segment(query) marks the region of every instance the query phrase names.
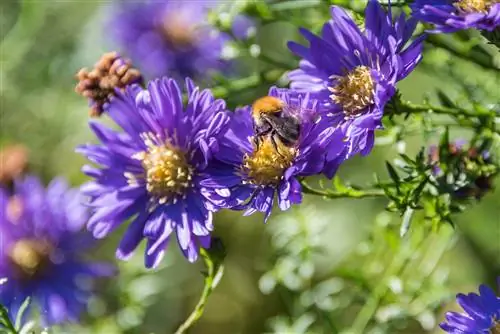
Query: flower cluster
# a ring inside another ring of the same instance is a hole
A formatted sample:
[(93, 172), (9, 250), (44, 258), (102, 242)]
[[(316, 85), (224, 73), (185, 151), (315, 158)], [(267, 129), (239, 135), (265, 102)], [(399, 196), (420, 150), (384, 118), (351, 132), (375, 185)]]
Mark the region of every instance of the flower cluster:
[[(309, 45), (288, 42), (290, 51), (301, 58), (298, 68), (289, 72), (290, 88), (271, 87), (265, 96), (232, 111), (208, 89), (200, 89), (191, 78), (202, 79), (212, 70), (222, 70), (221, 49), (225, 39), (222, 33), (205, 24), (210, 2), (176, 0), (121, 2), (116, 9), (118, 13), (112, 24), (114, 36), (123, 49), (146, 74), (157, 78), (144, 85), (141, 72), (116, 52), (106, 53), (91, 71), (84, 69), (78, 73), (76, 91), (89, 100), (92, 117), (105, 113), (115, 123), (110, 128), (98, 120), (88, 122), (99, 142), (80, 145), (76, 151), (91, 161), (81, 169), (90, 179), (78, 192), (69, 189), (62, 180), (53, 180), (46, 190), (34, 177), (20, 178), (26, 167), (25, 151), (11, 153), (9, 162), (0, 168), (0, 183), (16, 186), (8, 191), (0, 191), (0, 278), (7, 277), (7, 283), (0, 286), (0, 300), (14, 316), (27, 296), (39, 305), (43, 319), (47, 324), (76, 319), (90, 295), (77, 281), (82, 277), (93, 278), (110, 275), (113, 270), (105, 264), (84, 262), (78, 255), (94, 240), (107, 237), (124, 224), (126, 230), (116, 250), (116, 257), (123, 260), (130, 258), (142, 242), (146, 243), (144, 261), (146, 268), (157, 268), (174, 238), (187, 261), (194, 262), (211, 246), (214, 214), (223, 209), (242, 211), (245, 216), (260, 212), (267, 222), (275, 206), (284, 211), (302, 202), (305, 177), (320, 175), (332, 178), (342, 164), (353, 156), (370, 154), (374, 146), (376, 131), (383, 128), (382, 122), (388, 103), (396, 96), (396, 85), (413, 71), (422, 59), (422, 46), (426, 35), (414, 36), (418, 20), (435, 23), (435, 31), (449, 32), (472, 27), (492, 32), (500, 23), (500, 3), (495, 0), (417, 0), (412, 4), (413, 16), (408, 19), (403, 12), (397, 19), (376, 0), (368, 0), (363, 28), (341, 7), (331, 6), (329, 19), (318, 35), (306, 29), (299, 30)], [(431, 148), (425, 170), (432, 164), (434, 181), (449, 186), (450, 175), (456, 179), (452, 193), (458, 197), (481, 197), (491, 186), (490, 157), (487, 150), (471, 148), (455, 143), (446, 148)], [(486, 287), (480, 287), (480, 295), (459, 296), (459, 302), (469, 315), (450, 314), (442, 328), (450, 332), (498, 330), (499, 300)], [(232, 34), (241, 39), (249, 38), (254, 20), (240, 16)], [(79, 231), (84, 224), (91, 232), (91, 236)]]
[(43, 321), (47, 325), (69, 320), (76, 321), (80, 312), (84, 309), (90, 294), (87, 288), (82, 285), (82, 279), (86, 279), (112, 275), (114, 269), (106, 264), (85, 262), (80, 256), (93, 244), (90, 235), (80, 233), (88, 218), (80, 193), (75, 189), (68, 189), (67, 183), (60, 179), (54, 179), (45, 190), (38, 179), (29, 176), (24, 179), (16, 181), (15, 189), (12, 195), (0, 189), (0, 278), (8, 280), (0, 286), (0, 303), (7, 306), (14, 319), (25, 300), (31, 298), (31, 305), (37, 304)]
[(188, 78), (186, 94), (187, 103), (183, 103), (180, 88), (174, 80), (165, 78), (151, 81), (146, 89), (131, 84), (125, 92), (118, 92), (109, 106), (108, 114), (125, 132), (117, 132), (92, 121), (91, 127), (102, 144), (81, 146), (78, 151), (103, 168), (85, 166), (84, 172), (95, 179), (81, 188), (94, 212), (87, 226), (97, 238), (105, 237), (130, 217), (131, 221), (117, 252), (119, 258), (128, 258), (143, 239), (147, 240), (145, 266), (154, 268), (161, 260), (172, 233), (176, 234), (180, 248), (189, 261), (196, 261), (200, 247), (208, 247), (212, 229), (212, 213), (222, 209), (244, 210), (244, 216), (259, 211), (268, 219), (276, 202), (282, 211), (302, 201), (301, 179), (308, 176), (322, 174), (332, 178), (343, 161), (357, 153), (366, 154), (373, 148), (374, 131), (380, 127), (385, 105), (395, 92), (395, 83), (409, 74), (421, 59), (421, 37), (410, 42), (416, 22), (401, 16), (394, 22), (390, 12), (386, 12), (377, 1), (370, 1), (366, 10), (366, 30), (362, 32), (344, 10), (335, 6), (331, 7), (332, 20), (326, 23), (321, 37), (302, 31), (310, 43), (309, 49), (291, 42), (290, 49), (304, 58), (299, 69), (291, 73), (291, 89), (271, 88), (267, 96), (233, 112), (227, 111), (223, 101), (214, 99), (209, 91), (199, 91)]

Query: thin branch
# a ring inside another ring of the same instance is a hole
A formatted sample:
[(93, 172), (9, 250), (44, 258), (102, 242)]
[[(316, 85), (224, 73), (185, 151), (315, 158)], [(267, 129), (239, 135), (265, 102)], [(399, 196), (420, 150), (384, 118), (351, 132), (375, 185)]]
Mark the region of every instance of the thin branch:
[(417, 104), (407, 101), (402, 101), (402, 111), (409, 112), (417, 113), (422, 112), (432, 112), (438, 114), (450, 115), (455, 117), (464, 116), (472, 118), (477, 117), (491, 117), (495, 115), (493, 112), (487, 111), (474, 111), (456, 107), (451, 108), (451, 107), (438, 106), (426, 104)]
[(384, 190), (380, 189), (357, 189), (351, 188), (347, 191), (340, 191), (334, 192), (336, 191), (317, 189), (313, 188), (307, 184), (303, 179), (301, 182), (302, 188), (304, 193), (321, 196), (332, 199), (343, 198), (357, 198), (378, 197), (385, 196)]
[(175, 334), (183, 334), (196, 323), (199, 318), (203, 315), (207, 301), (214, 288), (215, 288), (223, 275), (224, 267), (222, 264), (217, 265), (212, 259), (209, 253), (204, 249), (200, 247), (200, 254), (203, 259), (207, 269), (207, 271), (204, 282), (204, 288), (199, 300), (197, 304), (194, 309), (190, 315), (179, 327)]
[(448, 37), (449, 36), (444, 37), (439, 35), (430, 34), (425, 41), (435, 47), (443, 49), (447, 51), (458, 58), (475, 63), (485, 69), (490, 70), (494, 70), (498, 71), (499, 67), (494, 64), (491, 60), (483, 54), (469, 48), (465, 48), (461, 43), (455, 42)]

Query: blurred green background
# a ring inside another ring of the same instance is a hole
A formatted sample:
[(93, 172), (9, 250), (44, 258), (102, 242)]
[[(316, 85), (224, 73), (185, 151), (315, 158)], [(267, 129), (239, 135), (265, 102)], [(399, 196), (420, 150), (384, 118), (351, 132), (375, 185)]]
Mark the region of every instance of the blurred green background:
[[(350, 199), (328, 200), (306, 195), (302, 206), (288, 212), (273, 215), (268, 224), (264, 226), (261, 216), (241, 217), (239, 213), (223, 212), (216, 216), (216, 235), (222, 238), (227, 248), (226, 271), (222, 281), (209, 300), (205, 314), (190, 333), (329, 333), (348, 327), (365, 301), (362, 296), (376, 288), (380, 282), (388, 282), (367, 332), (382, 333), (419, 333), (435, 331), (444, 311), (457, 307), (453, 299), (454, 293), (472, 291), (482, 282), (493, 284), (500, 271), (500, 194), (497, 190), (456, 218), (456, 229), (445, 226), (430, 238), (422, 237), (421, 216), (415, 217), (411, 236), (401, 241), (397, 235), (401, 217), (384, 211), (386, 199)], [(88, 113), (87, 102), (74, 93), (75, 73), (82, 67), (91, 67), (102, 54), (117, 47), (102, 27), (112, 13), (109, 1), (8, 1), (1, 1), (0, 146), (21, 143), (28, 147), (30, 154), (30, 172), (41, 176), (45, 182), (58, 175), (64, 175), (75, 187), (86, 180), (80, 169), (86, 160), (73, 152), (76, 145), (95, 140), (87, 126)], [(188, 315), (196, 303), (202, 288), (202, 263), (188, 264), (173, 245), (159, 270), (145, 271), (140, 251), (128, 262), (117, 262), (113, 253), (123, 229), (100, 243), (92, 257), (116, 262), (121, 274), (112, 280), (98, 282), (96, 296), (89, 304), (89, 311), (80, 324), (52, 329), (56, 333), (171, 333)], [(406, 99), (419, 103), (427, 98), (434, 102), (437, 87), (453, 97), (462, 96), (465, 87), (484, 104), (499, 103), (499, 71), (469, 63), (434, 45), (427, 44), (423, 64), (398, 86)], [(421, 146), (436, 143), (439, 132), (426, 132), (410, 119), (401, 128), (407, 131), (406, 144), (393, 142), (393, 131), (382, 131), (378, 134), (376, 150), (368, 157), (351, 159), (338, 172), (344, 181), (362, 185), (373, 180), (374, 172), (385, 178), (384, 160), (394, 160), (403, 148), (411, 157)], [(288, 21), (259, 26), (256, 39), (262, 51), (272, 57), (282, 57), (289, 62), (297, 61), (286, 49), (285, 42), (291, 39), (300, 40), (294, 25)], [(288, 13), (291, 18), (318, 25), (327, 15), (324, 2), (316, 8)], [(237, 103), (245, 104), (267, 91), (267, 86), (229, 98)], [(379, 280), (403, 252), (407, 252), (402, 267)], [(263, 65), (252, 59), (242, 59), (248, 75)], [(482, 47), (492, 64), (498, 68), (499, 60), (494, 48)], [(453, 128), (452, 137), (469, 137), (470, 132)], [(362, 0), (350, 4), (362, 8)], [(480, 40), (477, 36), (468, 43)]]

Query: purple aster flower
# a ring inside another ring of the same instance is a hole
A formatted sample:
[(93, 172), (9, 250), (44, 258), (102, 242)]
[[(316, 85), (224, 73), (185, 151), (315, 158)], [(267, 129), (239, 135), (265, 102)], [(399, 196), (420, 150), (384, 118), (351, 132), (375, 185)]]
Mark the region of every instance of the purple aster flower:
[(206, 75), (207, 70), (214, 69), (220, 69), (225, 65), (220, 59), (222, 47), (226, 36), (206, 24), (207, 12), (217, 1), (203, 1), (166, 0), (162, 1), (144, 0), (142, 1), (124, 1), (120, 3), (110, 27), (116, 40), (126, 54), (138, 65), (142, 72), (152, 77), (167, 75), (178, 77), (201, 77)]
[(208, 171), (210, 175), (202, 183), (206, 188), (207, 194), (213, 203), (219, 206), (241, 210), (246, 209), (245, 216), (257, 211), (265, 213), (265, 220), (267, 220), (272, 210), (276, 195), (280, 210), (288, 210), (291, 204), (299, 204), (302, 200), (302, 192), (299, 180), (303, 177), (322, 173), (325, 166), (325, 148), (333, 141), (341, 148), (345, 146), (340, 133), (338, 138), (334, 138), (336, 134), (330, 123), (322, 117), (316, 101), (309, 98), (309, 94), (303, 94), (285, 89), (278, 89), (274, 87), (269, 90), (269, 96), (278, 98), (282, 103), (282, 113), (297, 118), (300, 123), (298, 140), (290, 145), (286, 145), (280, 140), (272, 140), (272, 136), (265, 136), (258, 146), (253, 142), (255, 134), (251, 108), (247, 107), (236, 110), (232, 118), (232, 125), (226, 136), (226, 140), (221, 143), (219, 151), (216, 155), (218, 162), (211, 165)]
[(418, 19), (435, 25), (435, 29), (431, 32), (436, 32), (447, 33), (465, 29), (473, 28), (483, 30), (492, 31), (500, 25), (500, 1), (496, 0), (416, 0), (411, 6), (413, 16)]
[[(364, 156), (370, 152), (374, 143), (374, 131), (382, 127), (381, 121), (386, 103), (395, 93), (395, 85), (412, 71), (422, 58), (421, 52), (423, 36), (410, 43), (409, 42), (417, 22), (413, 19), (406, 20), (404, 13), (393, 23), (391, 13), (386, 13), (378, 1), (370, 0), (366, 9), (365, 31), (361, 31), (353, 20), (341, 7), (331, 6), (332, 19), (324, 25), (320, 37), (305, 29), (301, 29), (301, 34), (310, 42), (308, 47), (289, 41), (289, 49), (302, 58), (299, 69), (290, 72), (291, 88), (299, 91), (312, 93), (326, 108), (330, 109), (330, 115), (342, 130), (349, 143), (349, 157), (359, 152)], [(336, 158), (335, 154), (331, 154), (331, 158)]]
[(107, 113), (124, 131), (118, 132), (96, 122), (90, 122), (90, 126), (100, 141), (99, 145), (89, 144), (79, 147), (78, 151), (103, 168), (85, 166), (83, 171), (95, 179), (82, 187), (83, 193), (89, 196), (93, 214), (87, 225), (96, 238), (104, 238), (127, 220), (131, 220), (116, 253), (118, 258), (127, 260), (143, 239), (147, 240), (145, 263), (148, 268), (158, 266), (172, 234), (176, 235), (180, 248), (187, 259), (192, 263), (197, 259), (199, 247), (207, 248), (210, 244), (210, 233), (213, 229), (211, 213), (217, 209), (207, 201), (200, 180), (218, 146), (218, 140), (223, 136), (229, 122), (224, 101), (214, 99), (209, 90), (200, 91), (190, 79), (186, 80), (188, 102), (184, 105), (181, 90), (173, 79), (164, 78), (151, 81), (145, 91), (139, 86), (129, 86), (124, 93), (119, 92), (110, 104)]
[(494, 291), (485, 285), (480, 285), (479, 290), (479, 294), (474, 293), (470, 293), (466, 295), (462, 294), (457, 294), (457, 301), (466, 313), (446, 312), (446, 321), (440, 324), (440, 327), (448, 333), (455, 334), (460, 334), (464, 333), (471, 334), (495, 334), (500, 333), (500, 298), (496, 296)]
[(54, 179), (45, 190), (37, 178), (28, 176), (22, 181), (16, 181), (14, 193), (11, 197), (4, 190), (0, 190), (0, 278), (7, 278), (6, 282), (0, 285), (0, 303), (7, 307), (11, 316), (15, 319), (20, 307), (27, 298), (31, 298), (30, 309), (37, 305), (45, 326), (66, 321), (76, 321), (81, 311), (85, 309), (90, 293), (82, 284), (82, 280), (111, 275), (114, 269), (107, 264), (86, 262), (80, 257), (92, 244), (92, 236), (80, 232), (88, 217), (87, 210), (81, 203), (82, 198), (77, 190), (69, 189), (67, 183), (60, 179)]

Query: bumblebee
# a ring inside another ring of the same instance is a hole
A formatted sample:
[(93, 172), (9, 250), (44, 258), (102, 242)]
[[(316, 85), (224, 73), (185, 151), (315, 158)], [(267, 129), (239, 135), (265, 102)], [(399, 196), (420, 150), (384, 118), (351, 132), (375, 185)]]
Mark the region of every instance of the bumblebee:
[(255, 148), (257, 151), (264, 136), (269, 138), (275, 150), (279, 153), (277, 140), (287, 147), (292, 147), (298, 141), (300, 133), (300, 122), (297, 117), (284, 111), (285, 103), (278, 98), (271, 96), (266, 96), (256, 100), (252, 106), (252, 117), (254, 121), (254, 140)]

